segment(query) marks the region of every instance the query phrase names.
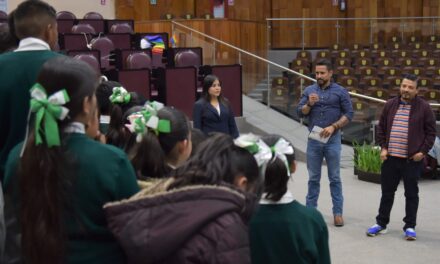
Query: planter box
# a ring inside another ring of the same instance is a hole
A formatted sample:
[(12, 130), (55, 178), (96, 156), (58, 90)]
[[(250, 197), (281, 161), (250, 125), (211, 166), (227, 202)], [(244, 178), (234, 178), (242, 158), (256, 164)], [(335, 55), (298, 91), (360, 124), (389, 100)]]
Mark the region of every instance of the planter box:
[(366, 172), (358, 170), (355, 171), (357, 171), (358, 179), (364, 181), (375, 183), (381, 184), (381, 175), (376, 173)]

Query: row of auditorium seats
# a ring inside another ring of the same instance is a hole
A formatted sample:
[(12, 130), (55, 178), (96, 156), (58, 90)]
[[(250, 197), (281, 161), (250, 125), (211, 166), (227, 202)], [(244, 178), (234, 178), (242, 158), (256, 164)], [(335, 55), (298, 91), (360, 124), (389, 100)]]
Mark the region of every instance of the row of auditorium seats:
[(203, 66), (203, 55), (201, 47), (169, 48), (168, 33), (133, 33), (133, 20), (105, 20), (101, 17), (86, 17), (82, 19), (78, 19), (68, 12), (58, 13), (59, 43), (60, 50), (64, 51), (67, 55), (87, 62), (99, 73), (105, 75), (110, 80), (119, 81), (127, 90), (137, 92), (148, 99), (158, 100), (168, 105), (172, 105), (184, 111), (188, 116), (192, 116), (192, 107), (201, 92), (200, 85), (201, 77), (210, 73), (217, 74), (225, 84), (223, 90), (226, 96), (231, 100), (236, 116), (240, 116), (242, 112), (241, 99), (241, 65), (209, 66)]
[[(187, 66), (185, 67), (176, 67), (158, 68), (156, 77), (152, 78), (150, 70), (146, 69), (112, 70), (106, 73), (107, 77), (112, 80), (120, 82), (127, 90), (137, 92), (148, 99), (157, 100), (180, 109), (190, 117), (192, 116), (192, 110), (194, 103), (200, 96), (199, 86), (198, 69), (193, 66)], [(222, 81), (222, 94), (229, 99), (234, 112), (235, 116), (241, 116), (243, 111), (241, 98), (242, 94), (242, 70), (241, 65), (235, 64), (233, 65), (226, 65), (204, 66), (205, 70), (205, 74), (216, 74)], [(153, 86), (157, 87), (153, 91)]]

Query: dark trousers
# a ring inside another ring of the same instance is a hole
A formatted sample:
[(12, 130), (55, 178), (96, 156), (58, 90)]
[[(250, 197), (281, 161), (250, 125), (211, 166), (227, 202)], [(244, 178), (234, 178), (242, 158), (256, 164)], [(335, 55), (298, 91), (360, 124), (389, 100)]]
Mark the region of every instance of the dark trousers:
[(395, 192), (400, 181), (403, 177), (406, 204), (405, 205), (405, 210), (406, 216), (402, 219), (405, 222), (404, 229), (409, 228), (414, 228), (416, 225), (416, 220), (419, 200), (418, 191), (419, 193), (418, 184), (418, 180), (421, 174), (423, 166), (423, 161), (416, 162), (407, 159), (392, 157), (387, 157), (389, 158), (383, 162), (381, 173), (381, 183), (382, 195), (380, 203), (379, 212), (378, 216), (376, 218), (377, 224), (385, 228), (389, 222), (390, 218), (390, 213), (393, 205)]

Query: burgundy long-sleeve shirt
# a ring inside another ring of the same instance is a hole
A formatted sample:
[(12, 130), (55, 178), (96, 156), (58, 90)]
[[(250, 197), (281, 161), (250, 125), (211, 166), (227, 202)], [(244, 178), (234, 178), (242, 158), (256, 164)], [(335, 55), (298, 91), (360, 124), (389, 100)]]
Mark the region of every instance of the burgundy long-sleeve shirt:
[[(433, 146), (436, 134), (435, 122), (436, 122), (434, 114), (428, 102), (417, 96), (411, 100), (411, 108), (409, 116), (408, 129), (408, 158), (419, 152), (426, 154)], [(387, 101), (383, 109), (379, 122), (376, 139), (378, 144), (383, 148), (388, 148), (389, 139), (392, 125), (401, 99), (400, 97), (395, 97)]]

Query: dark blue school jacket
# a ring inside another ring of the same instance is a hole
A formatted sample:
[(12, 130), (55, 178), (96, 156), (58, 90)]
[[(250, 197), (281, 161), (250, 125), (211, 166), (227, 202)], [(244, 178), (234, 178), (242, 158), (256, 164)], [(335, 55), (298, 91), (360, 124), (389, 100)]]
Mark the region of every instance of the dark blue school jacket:
[(220, 116), (216, 109), (208, 102), (205, 99), (201, 98), (194, 105), (193, 112), (193, 116), (194, 128), (197, 128), (201, 130), (206, 134), (213, 132), (220, 132), (228, 134), (235, 138), (239, 137), (239, 133), (235, 122), (234, 115), (231, 108), (223, 104), (220, 104)]

